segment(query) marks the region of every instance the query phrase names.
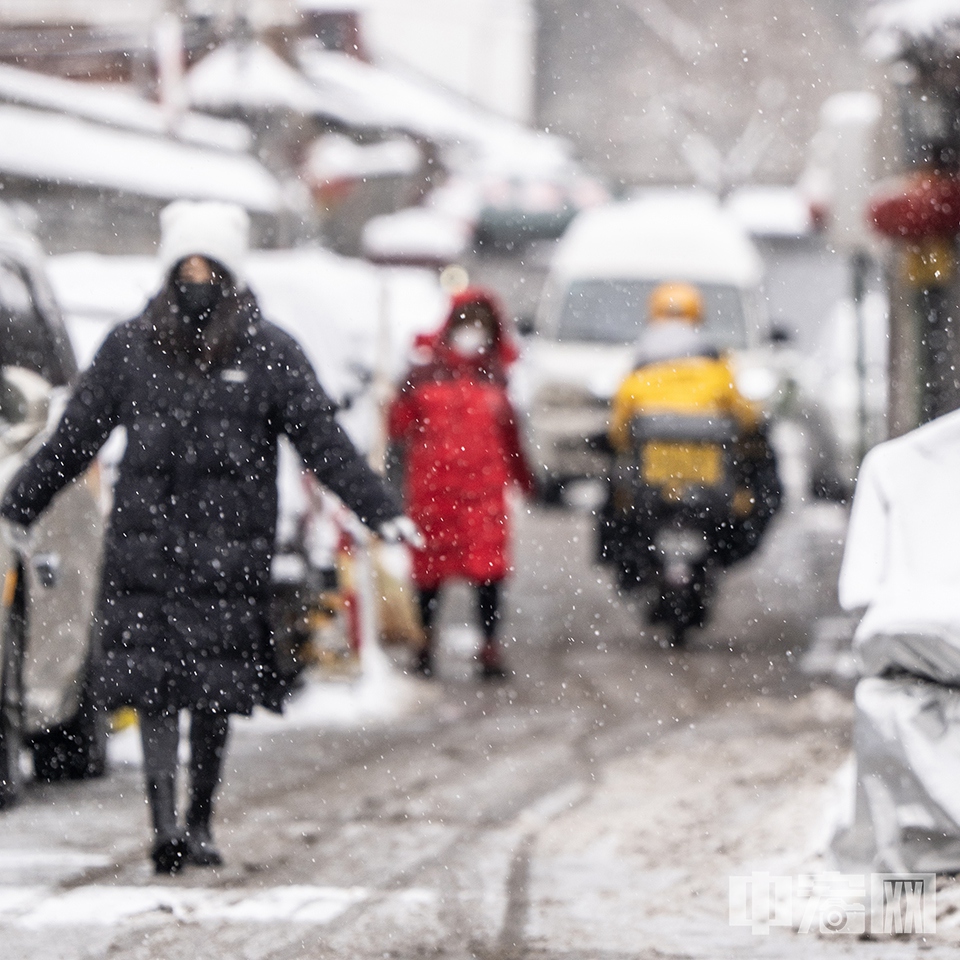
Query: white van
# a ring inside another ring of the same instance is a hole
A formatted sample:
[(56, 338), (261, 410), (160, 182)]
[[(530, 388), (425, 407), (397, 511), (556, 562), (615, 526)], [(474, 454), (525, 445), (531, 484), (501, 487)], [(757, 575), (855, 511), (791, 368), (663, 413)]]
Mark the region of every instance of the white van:
[(550, 265), (536, 317), (536, 335), (528, 340), (527, 371), (531, 393), (529, 430), (535, 457), (539, 462), (546, 496), (552, 500), (572, 479), (601, 476), (605, 459), (593, 440), (606, 432), (610, 398), (631, 367), (634, 343), (646, 319), (649, 294), (664, 281), (687, 281), (697, 286), (705, 300), (704, 328), (718, 349), (732, 351), (741, 392), (763, 402), (777, 391), (779, 377), (768, 367), (770, 332), (761, 297), (762, 262), (745, 229), (709, 194), (664, 192), (598, 207), (579, 215), (560, 241)]

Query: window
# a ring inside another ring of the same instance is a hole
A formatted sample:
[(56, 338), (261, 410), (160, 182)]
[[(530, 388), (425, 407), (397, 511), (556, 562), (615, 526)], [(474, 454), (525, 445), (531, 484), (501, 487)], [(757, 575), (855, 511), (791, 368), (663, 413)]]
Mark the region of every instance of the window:
[[(637, 338), (647, 319), (647, 301), (658, 280), (579, 280), (571, 284), (562, 303), (557, 333), (558, 339), (614, 344), (630, 344)], [(736, 349), (746, 347), (747, 337), (742, 292), (734, 286), (713, 284), (698, 284), (705, 306), (703, 329), (713, 343), (720, 349)]]
[(25, 273), (18, 263), (0, 257), (0, 365), (23, 367), (37, 373), (53, 385), (63, 385), (69, 380), (70, 372), (64, 357), (63, 346), (53, 330), (37, 309), (31, 287)]

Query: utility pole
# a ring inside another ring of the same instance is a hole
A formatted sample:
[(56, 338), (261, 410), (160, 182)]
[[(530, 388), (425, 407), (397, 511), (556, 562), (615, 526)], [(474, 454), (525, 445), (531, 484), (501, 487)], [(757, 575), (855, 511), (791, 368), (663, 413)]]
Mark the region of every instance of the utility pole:
[(187, 16), (184, 0), (167, 0), (167, 7), (155, 27), (155, 44), (158, 100), (164, 113), (168, 130), (172, 134), (176, 135), (188, 107), (184, 78), (186, 64), (185, 59), (184, 26)]

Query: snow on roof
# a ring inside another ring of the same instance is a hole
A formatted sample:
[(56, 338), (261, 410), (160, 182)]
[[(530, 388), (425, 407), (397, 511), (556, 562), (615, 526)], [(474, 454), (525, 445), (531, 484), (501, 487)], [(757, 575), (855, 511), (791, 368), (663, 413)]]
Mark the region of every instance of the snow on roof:
[(723, 210), (713, 197), (693, 194), (655, 194), (635, 200), (612, 203), (583, 212), (576, 217), (561, 240), (551, 266), (551, 272), (560, 277), (630, 278), (642, 277), (724, 283), (746, 287), (758, 283), (763, 272), (759, 254), (744, 229), (731, 214)]
[(831, 128), (843, 128), (853, 126), (868, 126), (877, 122), (881, 116), (882, 106), (880, 99), (876, 94), (868, 91), (849, 91), (833, 94), (825, 100), (820, 110), (821, 126)]
[(408, 140), (393, 140), (371, 144), (359, 144), (342, 134), (327, 134), (317, 139), (310, 147), (306, 160), (306, 171), (313, 179), (329, 181), (345, 178), (374, 178), (378, 177), (412, 175), (421, 164), (420, 152), (416, 146)]
[(116, 190), (163, 199), (214, 199), (236, 202), (255, 212), (273, 212), (280, 206), (280, 187), (274, 177), (252, 156), (203, 148), (109, 128), (72, 117), (0, 104), (0, 173), (38, 180)]
[(785, 237), (799, 237), (810, 233), (813, 226), (809, 202), (796, 187), (756, 186), (741, 188), (731, 193), (725, 205), (734, 218), (753, 236)]
[(472, 227), (468, 222), (428, 207), (411, 207), (386, 215), (371, 218), (363, 227), (363, 248), (365, 256), (376, 262), (440, 264), (452, 263), (462, 256), (472, 237)]
[(212, 52), (188, 72), (186, 82), (191, 102), (198, 107), (218, 110), (240, 108), (251, 111), (283, 110), (333, 119), (349, 127), (399, 131), (439, 144), (446, 152), (445, 161), (453, 168), (471, 167), (475, 172), (516, 176), (551, 176), (569, 172), (573, 165), (571, 145), (563, 139), (535, 131), (494, 114), (430, 82), (379, 68), (350, 56), (307, 44), (299, 55), (302, 74), (263, 44), (254, 43), (243, 46), (225, 45)]
[(869, 38), (868, 47), (875, 55), (883, 59), (894, 59), (904, 53), (911, 44), (929, 42), (955, 51), (960, 48), (960, 0), (874, 0), (868, 19)]
[(257, 111), (283, 109), (308, 115), (321, 113), (323, 106), (318, 92), (307, 79), (262, 43), (251, 43), (243, 46), (224, 45), (207, 55), (188, 72), (186, 80), (189, 96), (192, 103), (209, 109), (240, 108)]
[(67, 24), (126, 25), (147, 25), (153, 22), (165, 6), (161, 0), (68, 0), (4, 0), (0, 5), (0, 15), (5, 23), (27, 22), (32, 25), (44, 23), (56, 26)]
[(484, 172), (547, 174), (570, 168), (572, 155), (570, 145), (560, 138), (531, 130), (515, 122), (499, 117), (459, 96), (448, 92), (434, 84), (371, 65), (341, 53), (309, 47), (301, 53), (301, 64), (305, 74), (318, 87), (326, 112), (357, 126), (402, 130), (455, 150), (461, 150)]
[[(0, 63), (0, 100), (38, 108), (54, 110), (71, 115), (145, 133), (167, 135), (167, 118), (159, 105), (146, 100), (135, 93), (118, 87), (73, 81), (36, 73)], [(180, 122), (176, 132), (179, 138), (189, 142), (239, 151), (248, 149), (252, 139), (249, 130), (243, 124), (189, 112)]]

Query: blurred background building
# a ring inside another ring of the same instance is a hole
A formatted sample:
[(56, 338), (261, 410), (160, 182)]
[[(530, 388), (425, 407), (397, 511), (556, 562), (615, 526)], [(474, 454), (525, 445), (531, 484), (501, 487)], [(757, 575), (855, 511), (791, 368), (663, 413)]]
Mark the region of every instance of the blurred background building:
[[(446, 263), (473, 249), (517, 251), (526, 241), (557, 237), (577, 211), (643, 187), (699, 185), (729, 200), (758, 230), (795, 232), (822, 226), (829, 246), (851, 263), (851, 294), (856, 300), (873, 262), (882, 261), (891, 298), (891, 423), (896, 431), (960, 404), (960, 352), (952, 322), (960, 299), (954, 266), (957, 225), (924, 215), (954, 189), (960, 136), (955, 20), (947, 5), (915, 0), (811, 0), (804, 4), (750, 0), (721, 4), (696, 0), (216, 0), (0, 0), (0, 190), (30, 217), (48, 251), (150, 252), (156, 240), (156, 211), (176, 195), (237, 200), (253, 213), (260, 246), (314, 242), (383, 262)], [(899, 172), (927, 181), (886, 181), (870, 206), (874, 180)], [(777, 187), (781, 194), (753, 194), (758, 187)], [(790, 217), (776, 212), (788, 193)]]
[(886, 177), (876, 188), (865, 215), (885, 241), (878, 251), (884, 264), (891, 304), (891, 411), (893, 432), (898, 433), (960, 406), (960, 338), (957, 334), (957, 321), (960, 316), (960, 280), (957, 269), (958, 237), (960, 233), (960, 30), (960, 7), (926, 0), (874, 0), (866, 20), (869, 53), (883, 64), (884, 137), (878, 145), (884, 155)]
[(812, 0), (799, 4), (775, 0), (739, 0), (722, 4), (707, 0), (538, 0), (537, 124), (572, 139), (582, 156), (617, 183), (697, 181), (724, 187), (741, 182), (787, 183), (795, 181), (804, 164), (807, 146), (816, 128), (821, 103), (834, 92), (860, 88), (867, 80), (867, 65), (861, 51), (861, 3), (857, 0)]

